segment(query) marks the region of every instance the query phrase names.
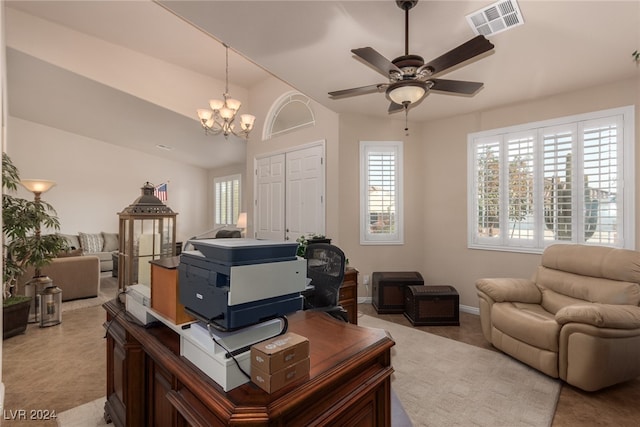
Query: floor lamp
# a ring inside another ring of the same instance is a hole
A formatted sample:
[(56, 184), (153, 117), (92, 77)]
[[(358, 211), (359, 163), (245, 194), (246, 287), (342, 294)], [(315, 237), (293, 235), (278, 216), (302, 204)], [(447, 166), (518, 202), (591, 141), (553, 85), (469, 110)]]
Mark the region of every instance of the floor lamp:
[[(32, 297), (31, 307), (29, 317), (29, 322), (34, 323), (42, 321), (39, 317), (40, 301), (41, 294), (44, 289), (52, 286), (52, 280), (46, 276), (42, 276), (40, 268), (36, 266), (34, 276), (25, 287), (25, 294)], [(36, 204), (40, 204), (42, 194), (48, 191), (57, 184), (53, 181), (48, 180), (26, 179), (21, 181), (21, 184), (28, 190), (34, 194)], [(60, 292), (56, 292), (53, 301), (48, 301), (49, 305), (49, 313), (59, 314), (59, 310), (61, 303), (61, 297), (58, 303), (58, 311), (55, 310), (55, 303)], [(41, 234), (40, 224), (38, 224), (35, 230), (35, 238), (40, 240)]]

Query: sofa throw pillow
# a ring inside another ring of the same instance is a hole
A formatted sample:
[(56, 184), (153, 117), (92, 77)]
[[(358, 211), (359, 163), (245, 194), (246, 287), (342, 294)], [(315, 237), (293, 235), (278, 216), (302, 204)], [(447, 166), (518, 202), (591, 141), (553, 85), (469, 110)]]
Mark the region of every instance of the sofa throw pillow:
[(119, 236), (117, 233), (113, 233), (101, 232), (104, 241), (104, 245), (102, 249), (103, 252), (108, 252), (117, 251), (119, 248)]
[(80, 243), (83, 253), (90, 253), (101, 252), (104, 245), (104, 240), (101, 233), (95, 234), (84, 233), (80, 232), (79, 237)]
[(67, 241), (70, 250), (71, 249), (79, 249), (81, 248), (79, 240), (78, 235), (72, 235), (60, 233), (58, 233), (59, 236), (64, 237)]

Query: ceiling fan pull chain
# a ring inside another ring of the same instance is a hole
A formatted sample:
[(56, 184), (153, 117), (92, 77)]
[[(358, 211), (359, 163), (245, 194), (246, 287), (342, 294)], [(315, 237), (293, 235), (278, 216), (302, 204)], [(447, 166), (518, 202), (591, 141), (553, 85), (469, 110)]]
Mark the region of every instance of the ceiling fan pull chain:
[(405, 136), (409, 136), (408, 129), (408, 104), (406, 104), (404, 105), (405, 117)]

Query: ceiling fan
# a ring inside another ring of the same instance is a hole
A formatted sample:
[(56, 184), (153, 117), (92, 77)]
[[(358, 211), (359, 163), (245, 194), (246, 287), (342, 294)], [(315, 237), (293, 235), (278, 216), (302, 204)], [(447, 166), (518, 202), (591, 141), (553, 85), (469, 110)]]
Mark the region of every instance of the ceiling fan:
[(392, 113), (403, 110), (407, 111), (425, 96), (431, 90), (458, 94), (473, 95), (482, 87), (484, 83), (455, 80), (447, 80), (432, 77), (476, 56), (495, 48), (484, 36), (479, 35), (426, 64), (421, 56), (409, 54), (409, 11), (417, 4), (418, 0), (396, 0), (397, 6), (405, 11), (405, 54), (390, 61), (371, 47), (366, 47), (350, 50), (357, 56), (366, 62), (383, 75), (389, 78), (389, 82), (330, 92), (329, 96), (334, 99), (385, 91), (385, 95), (391, 102), (388, 112)]

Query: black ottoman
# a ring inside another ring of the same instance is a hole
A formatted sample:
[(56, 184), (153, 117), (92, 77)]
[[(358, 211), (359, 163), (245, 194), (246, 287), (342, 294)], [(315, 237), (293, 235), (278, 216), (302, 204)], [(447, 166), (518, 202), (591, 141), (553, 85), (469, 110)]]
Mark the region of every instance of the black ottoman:
[(415, 326), (459, 325), (459, 296), (455, 288), (451, 286), (408, 286), (405, 290), (405, 307), (404, 314), (411, 323)]
[(372, 305), (379, 314), (404, 313), (404, 308), (405, 288), (410, 285), (423, 285), (424, 281), (422, 276), (419, 272), (413, 271), (399, 271), (395, 272), (372, 272)]

